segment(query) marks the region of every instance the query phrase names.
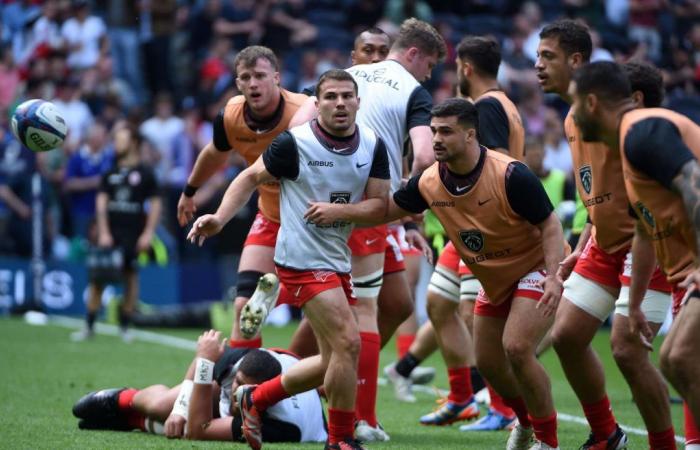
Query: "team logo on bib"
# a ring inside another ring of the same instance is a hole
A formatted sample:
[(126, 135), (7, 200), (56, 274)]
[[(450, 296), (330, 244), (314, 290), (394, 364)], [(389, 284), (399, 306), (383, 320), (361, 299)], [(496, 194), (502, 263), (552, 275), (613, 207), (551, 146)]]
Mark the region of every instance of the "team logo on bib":
[(590, 194), (592, 186), (592, 173), (590, 165), (586, 165), (579, 168), (579, 173), (582, 186), (587, 194)]
[(649, 209), (646, 208), (641, 202), (637, 202), (636, 205), (635, 205), (641, 214), (643, 219), (645, 220), (650, 227), (654, 228), (655, 226), (655, 221), (653, 216)]
[(482, 234), (479, 230), (465, 230), (459, 232), (460, 237), (463, 242), (467, 248), (474, 252), (478, 252), (482, 250), (484, 246), (484, 238)]
[(330, 203), (333, 203), (346, 204), (350, 203), (351, 196), (351, 192), (334, 192), (330, 193)]

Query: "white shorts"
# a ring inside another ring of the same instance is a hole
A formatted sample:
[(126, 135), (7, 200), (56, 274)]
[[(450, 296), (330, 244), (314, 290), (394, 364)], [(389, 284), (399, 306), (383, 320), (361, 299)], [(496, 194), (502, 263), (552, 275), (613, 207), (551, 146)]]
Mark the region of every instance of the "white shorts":
[(481, 288), (481, 284), (473, 273), (466, 274), (460, 275), (460, 290), (459, 301), (475, 301)]
[(440, 296), (450, 301), (456, 302), (458, 303), (460, 299), (460, 281), (457, 274), (439, 265), (437, 265), (434, 270), (429, 283), (427, 290)]
[[(602, 322), (606, 320), (611, 313), (620, 314), (628, 317), (629, 288), (624, 286), (620, 289), (617, 298), (606, 290), (602, 285), (573, 271), (570, 276), (564, 283), (564, 289), (563, 296), (579, 308)], [(641, 307), (648, 321), (655, 323), (663, 323), (671, 303), (671, 295), (658, 291), (648, 289)]]

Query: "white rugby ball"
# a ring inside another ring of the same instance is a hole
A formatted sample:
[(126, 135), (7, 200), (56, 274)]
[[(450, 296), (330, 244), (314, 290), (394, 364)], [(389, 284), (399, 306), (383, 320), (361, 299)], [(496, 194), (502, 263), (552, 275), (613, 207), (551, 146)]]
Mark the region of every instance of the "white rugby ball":
[(11, 119), (12, 132), (21, 143), (34, 152), (43, 152), (55, 149), (62, 145), (67, 133), (67, 124), (53, 103), (39, 99), (33, 99), (24, 102), (17, 107)]

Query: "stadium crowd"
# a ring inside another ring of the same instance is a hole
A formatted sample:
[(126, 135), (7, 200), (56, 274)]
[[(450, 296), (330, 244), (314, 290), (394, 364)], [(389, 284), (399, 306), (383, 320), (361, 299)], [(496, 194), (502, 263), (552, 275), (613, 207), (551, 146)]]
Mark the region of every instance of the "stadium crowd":
[[(467, 34), (494, 36), (501, 44), (503, 57), (497, 80), (518, 107), (524, 120), (528, 146), (544, 161), (531, 161), (543, 175), (560, 169), (570, 180), (572, 163), (561, 122), (567, 106), (557, 98), (543, 94), (537, 85), (534, 67), (539, 30), (555, 18), (567, 16), (584, 21), (591, 28), (595, 46), (591, 60), (647, 60), (663, 70), (667, 106), (700, 121), (700, 5), (692, 0), (477, 1), (382, 1), (344, 0), (342, 9), (335, 1), (311, 0), (170, 0), (166, 1), (10, 0), (1, 3), (0, 56), (0, 254), (24, 256), (30, 255), (31, 173), (38, 169), (44, 182), (46, 254), (59, 259), (82, 259), (100, 177), (113, 163), (113, 125), (123, 117), (138, 126), (143, 136), (143, 158), (157, 173), (165, 208), (156, 236), (171, 261), (213, 255), (220, 252), (237, 253), (255, 213), (254, 203), (242, 211), (223, 239), (203, 250), (185, 246), (183, 230), (177, 225), (175, 211), (179, 195), (200, 149), (213, 137), (212, 122), (228, 99), (237, 93), (231, 64), (237, 52), (248, 45), (260, 44), (273, 48), (281, 63), (281, 83), (295, 93), (310, 85), (328, 68), (350, 66), (348, 56), (355, 34), (376, 24), (393, 36), (403, 19), (414, 16), (434, 23), (448, 44), (448, 55), (425, 84), (436, 104), (454, 95), (456, 81), (455, 46)], [(9, 130), (9, 114), (18, 103), (31, 97), (52, 100), (68, 121), (70, 132), (61, 150), (37, 156), (19, 145)], [(228, 183), (246, 164), (234, 155), (228, 169), (218, 174), (198, 194), (204, 203), (216, 204)]]

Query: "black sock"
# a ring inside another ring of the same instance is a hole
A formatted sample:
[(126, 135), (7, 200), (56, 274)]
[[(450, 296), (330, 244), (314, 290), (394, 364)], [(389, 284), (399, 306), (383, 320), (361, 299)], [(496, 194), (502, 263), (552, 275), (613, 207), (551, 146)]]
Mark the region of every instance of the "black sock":
[(402, 377), (408, 378), (415, 367), (417, 367), (421, 362), (421, 360), (417, 358), (409, 352), (407, 352), (396, 365), (396, 370)]
[(120, 311), (119, 316), (119, 322), (120, 328), (124, 331), (126, 331), (131, 321), (131, 314), (123, 311)]
[(486, 387), (485, 381), (478, 371), (477, 367), (473, 366), (470, 369), (470, 373), (473, 392), (476, 393)]
[(97, 313), (98, 312), (88, 312), (86, 318), (87, 329), (91, 332), (94, 328), (94, 324), (96, 319)]

